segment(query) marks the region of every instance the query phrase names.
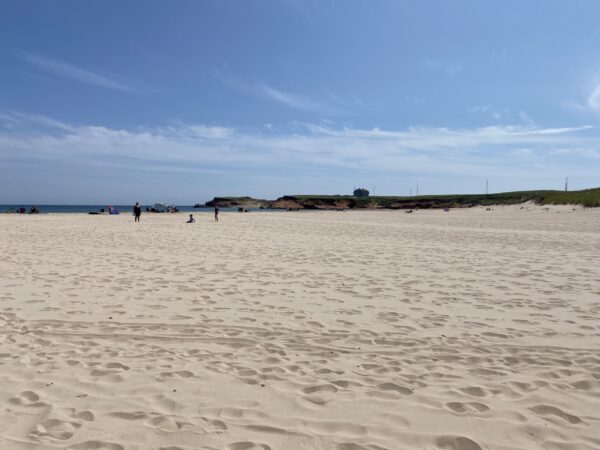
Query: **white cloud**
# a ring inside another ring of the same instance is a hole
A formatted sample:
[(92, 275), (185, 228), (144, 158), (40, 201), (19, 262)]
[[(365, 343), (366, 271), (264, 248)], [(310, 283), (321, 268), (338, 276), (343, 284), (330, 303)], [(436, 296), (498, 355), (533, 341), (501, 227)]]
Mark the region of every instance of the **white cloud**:
[[(274, 87), (262, 82), (253, 82), (247, 81), (232, 75), (227, 70), (213, 69), (215, 77), (223, 84), (243, 94), (276, 102), (290, 108), (306, 111), (328, 114), (343, 114), (344, 112), (341, 108), (322, 101), (318, 101), (304, 95), (287, 91)], [(341, 100), (336, 100), (336, 103), (341, 104)], [(332, 94), (327, 94), (330, 98)]]
[[(593, 173), (590, 165), (574, 158), (598, 158), (597, 141), (591, 127), (543, 128), (528, 126), (497, 126), (467, 129), (434, 128), (422, 127), (394, 131), (377, 129), (337, 128), (329, 126), (306, 124), (286, 132), (264, 127), (248, 130), (214, 126), (184, 124), (128, 130), (97, 126), (76, 126), (37, 116), (14, 113), (0, 115), (0, 122), (11, 123), (11, 128), (0, 127), (0, 158), (6, 168), (20, 161), (39, 161), (49, 166), (76, 164), (93, 168), (112, 167), (126, 171), (176, 171), (194, 173), (259, 170), (274, 174), (286, 170), (299, 170), (306, 174), (328, 171), (339, 173), (363, 171), (385, 174), (427, 173), (440, 175), (469, 176), (505, 173), (538, 176), (541, 167), (549, 173), (563, 173), (566, 164), (571, 166), (570, 173)], [(569, 160), (559, 159), (566, 154), (573, 156)]]
[(468, 109), (467, 112), (480, 114), (485, 116), (489, 116), (498, 121), (502, 120), (505, 121), (511, 116), (510, 109), (506, 107), (501, 108), (491, 104), (485, 105), (478, 105)]
[(292, 93), (279, 90), (265, 84), (261, 84), (257, 86), (257, 88), (259, 94), (264, 97), (295, 109), (316, 112), (339, 113), (338, 109), (330, 105), (316, 101), (302, 95)]
[(591, 94), (588, 98), (587, 103), (590, 108), (594, 111), (596, 112), (600, 112), (600, 83), (595, 86), (595, 87)]
[(101, 75), (65, 62), (30, 53), (26, 53), (22, 55), (22, 59), (28, 63), (37, 67), (49, 73), (66, 78), (108, 89), (127, 92), (133, 92), (134, 90), (127, 86)]
[(520, 118), (526, 125), (533, 126), (535, 125), (535, 123), (531, 117), (524, 111), (519, 111), (519, 116)]
[(19, 124), (28, 123), (36, 125), (39, 128), (44, 128), (55, 129), (65, 131), (76, 131), (76, 127), (64, 123), (45, 116), (32, 114), (28, 114), (16, 111), (12, 111), (9, 113), (0, 113), (0, 119), (13, 124)]

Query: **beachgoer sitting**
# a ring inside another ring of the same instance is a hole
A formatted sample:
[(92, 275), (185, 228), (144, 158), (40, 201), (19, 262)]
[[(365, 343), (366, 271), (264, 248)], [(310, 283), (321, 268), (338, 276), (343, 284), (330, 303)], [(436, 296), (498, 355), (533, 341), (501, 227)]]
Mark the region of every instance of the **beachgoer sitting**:
[(192, 214), (189, 215), (189, 220), (185, 223), (195, 223), (195, 220)]

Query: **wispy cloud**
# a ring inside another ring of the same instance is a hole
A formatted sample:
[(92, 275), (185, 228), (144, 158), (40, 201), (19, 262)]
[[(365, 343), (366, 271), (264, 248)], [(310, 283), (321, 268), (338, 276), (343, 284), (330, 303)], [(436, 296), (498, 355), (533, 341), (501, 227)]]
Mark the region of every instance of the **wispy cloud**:
[(260, 84), (258, 87), (258, 92), (262, 94), (265, 98), (278, 102), (289, 107), (301, 110), (317, 112), (333, 112), (338, 110), (330, 105), (316, 101), (302, 95), (297, 94), (280, 90), (265, 84)]
[(592, 92), (588, 98), (587, 101), (588, 106), (594, 111), (596, 112), (600, 112), (600, 83), (598, 83), (594, 88)]
[(0, 112), (0, 122), (10, 123), (13, 126), (21, 126), (27, 123), (27, 129), (31, 132), (35, 131), (38, 132), (50, 131), (50, 130), (66, 132), (74, 132), (78, 129), (75, 127), (43, 115), (28, 114), (17, 111), (12, 111), (8, 113), (4, 113)]
[(440, 72), (446, 75), (451, 76), (460, 73), (463, 69), (462, 63), (454, 61), (448, 61), (436, 58), (426, 57), (419, 61), (418, 65), (422, 70), (434, 72)]
[[(263, 82), (252, 82), (244, 80), (221, 70), (215, 69), (214, 74), (217, 79), (226, 86), (246, 95), (269, 100), (294, 109), (325, 114), (344, 114), (342, 107), (325, 102), (316, 100), (305, 95), (284, 90), (274, 87)], [(330, 93), (327, 97), (332, 98)]]
[(491, 104), (485, 105), (477, 105), (469, 109), (466, 111), (472, 114), (476, 113), (491, 117), (497, 120), (505, 119), (510, 112), (508, 108), (500, 108), (495, 106)]
[(26, 53), (21, 56), (24, 61), (45, 71), (54, 75), (78, 81), (84, 83), (108, 89), (126, 92), (133, 92), (133, 89), (123, 84), (91, 71), (65, 62), (30, 53)]
[(533, 126), (535, 125), (535, 121), (528, 115), (526, 111), (521, 110), (520, 112), (519, 110), (519, 116), (520, 118), (526, 125)]

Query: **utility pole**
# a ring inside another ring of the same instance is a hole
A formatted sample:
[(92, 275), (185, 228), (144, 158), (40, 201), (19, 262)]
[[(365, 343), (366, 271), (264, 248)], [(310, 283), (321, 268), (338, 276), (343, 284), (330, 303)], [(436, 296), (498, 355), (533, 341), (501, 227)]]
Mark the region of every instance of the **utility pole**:
[(412, 189), (411, 187), (409, 197), (412, 197)]
[(416, 190), (416, 196), (419, 196), (419, 186), (417, 183)]
[(568, 191), (568, 176), (565, 180), (565, 192)]
[(488, 180), (486, 180), (486, 184), (485, 193), (486, 197), (488, 194)]

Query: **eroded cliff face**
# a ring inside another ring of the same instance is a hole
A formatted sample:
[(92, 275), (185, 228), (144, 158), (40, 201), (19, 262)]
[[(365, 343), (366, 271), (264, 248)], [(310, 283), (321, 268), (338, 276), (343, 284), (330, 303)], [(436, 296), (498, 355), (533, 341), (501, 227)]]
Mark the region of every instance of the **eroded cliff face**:
[(301, 199), (291, 196), (283, 196), (271, 203), (271, 208), (300, 209), (348, 209), (356, 207), (356, 202), (350, 199), (315, 198), (305, 199)]
[(219, 206), (223, 208), (232, 207), (255, 208), (265, 208), (295, 210), (330, 210), (353, 209), (414, 209), (447, 208), (467, 207), (472, 205), (458, 203), (454, 201), (434, 200), (411, 200), (392, 202), (383, 202), (376, 199), (364, 199), (325, 197), (300, 198), (293, 196), (284, 196), (274, 200), (255, 199), (250, 197), (215, 197), (213, 200), (206, 202), (204, 206), (209, 207)]
[(305, 209), (303, 205), (299, 201), (292, 199), (288, 199), (283, 197), (271, 202), (269, 208), (286, 209), (290, 209), (294, 210), (299, 209)]
[(460, 208), (474, 206), (470, 204), (440, 199), (418, 200), (409, 200), (392, 202), (388, 201), (382, 201), (376, 198), (346, 198), (324, 197), (298, 198), (293, 196), (284, 196), (270, 203), (270, 208), (295, 209), (329, 210), (350, 209), (425, 209)]
[(229, 207), (261, 208), (260, 207), (268, 208), (272, 202), (267, 200), (260, 199), (256, 199), (249, 197), (214, 197), (213, 200), (208, 201), (203, 205), (206, 207), (212, 207), (216, 206), (225, 208)]

